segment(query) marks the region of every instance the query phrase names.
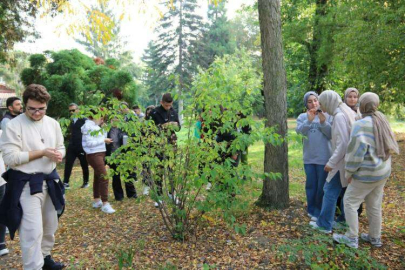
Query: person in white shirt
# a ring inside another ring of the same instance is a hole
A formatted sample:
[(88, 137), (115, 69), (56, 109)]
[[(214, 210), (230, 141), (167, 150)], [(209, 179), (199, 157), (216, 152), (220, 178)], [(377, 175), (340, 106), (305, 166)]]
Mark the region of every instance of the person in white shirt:
[(5, 197), (0, 206), (0, 223), (7, 225), (12, 240), (18, 228), (24, 269), (61, 269), (65, 266), (52, 260), (51, 251), (55, 242), (55, 235), (58, 225), (57, 212), (64, 208), (63, 185), (56, 170), (56, 165), (61, 162), (65, 152), (63, 137), (59, 123), (46, 115), (47, 106), (51, 97), (44, 86), (35, 84), (30, 84), (23, 93), (23, 103), (26, 108), (26, 112), (9, 121), (0, 139), (0, 148), (5, 163), (9, 168), (4, 176), (7, 181), (7, 187)]
[(94, 170), (93, 195), (94, 201), (92, 205), (95, 208), (101, 208), (102, 211), (106, 213), (114, 213), (115, 211), (108, 202), (108, 183), (107, 172), (105, 167), (106, 143), (108, 144), (112, 143), (112, 139), (106, 138), (108, 134), (99, 127), (103, 124), (103, 117), (96, 117), (96, 111), (92, 110), (93, 115), (88, 118), (81, 129), (83, 135), (82, 138), (82, 145), (85, 152), (88, 163)]
[[(6, 230), (6, 226), (2, 224), (0, 224), (0, 256), (3, 256), (9, 253), (9, 251), (6, 246), (5, 240)], [(4, 196), (6, 188), (6, 182), (1, 176), (5, 171), (5, 167), (1, 152), (0, 153), (0, 204)], [(1, 129), (0, 132), (0, 137), (3, 131)]]

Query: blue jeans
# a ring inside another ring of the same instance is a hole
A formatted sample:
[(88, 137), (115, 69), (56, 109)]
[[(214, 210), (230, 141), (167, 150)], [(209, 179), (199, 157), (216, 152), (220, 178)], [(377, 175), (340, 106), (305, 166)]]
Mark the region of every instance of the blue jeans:
[[(326, 230), (332, 230), (332, 225), (335, 217), (336, 205), (338, 198), (342, 191), (342, 188), (339, 171), (331, 180), (330, 182), (326, 182), (324, 186), (324, 195), (322, 205), (322, 209), (320, 214), (318, 218), (317, 225), (322, 228)], [(342, 211), (341, 215), (344, 216), (344, 211), (342, 207)]]
[(305, 187), (307, 200), (307, 210), (310, 215), (317, 217), (319, 216), (321, 211), (324, 192), (323, 190), (328, 173), (324, 169), (325, 165), (309, 164), (304, 164), (304, 167), (306, 175), (306, 183)]

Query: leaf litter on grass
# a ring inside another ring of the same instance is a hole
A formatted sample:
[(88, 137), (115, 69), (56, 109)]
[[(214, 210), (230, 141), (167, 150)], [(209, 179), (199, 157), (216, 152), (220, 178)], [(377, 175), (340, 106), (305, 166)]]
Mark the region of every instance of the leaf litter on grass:
[[(238, 222), (247, 226), (246, 235), (237, 234), (220, 220), (208, 216), (200, 229), (183, 242), (173, 240), (166, 230), (157, 210), (149, 198), (133, 199), (126, 199), (122, 202), (112, 201), (112, 193), (110, 188), (111, 203), (118, 212), (108, 215), (91, 207), (92, 188), (80, 189), (81, 181), (81, 166), (76, 166), (73, 171), (72, 188), (66, 192), (67, 206), (66, 211), (61, 218), (53, 254), (54, 259), (66, 263), (68, 269), (119, 269), (119, 265), (126, 269), (238, 269), (309, 268), (318, 265), (331, 267), (335, 264), (340, 267), (348, 268), (343, 261), (336, 258), (328, 258), (336, 246), (325, 241), (327, 249), (324, 257), (304, 258), (304, 251), (299, 251), (295, 261), (286, 260), (280, 252), (281, 248), (292, 243), (314, 239), (315, 244), (319, 237), (308, 225), (309, 219), (305, 213), (304, 194), (295, 194), (287, 210), (266, 211), (253, 205), (255, 198), (251, 198), (251, 206), (244, 215), (238, 216)], [(366, 243), (360, 241), (360, 249), (370, 252), (371, 258), (391, 269), (405, 269), (405, 204), (404, 200), (405, 184), (405, 134), (396, 134), (400, 142), (401, 154), (393, 157), (393, 169), (392, 176), (386, 185), (383, 207), (383, 236), (384, 246), (378, 249), (372, 248)], [(18, 235), (13, 242), (7, 236), (7, 244), (10, 249), (10, 254), (0, 258), (0, 269), (22, 269)], [(297, 186), (305, 184), (300, 170), (292, 170), (290, 180)], [(360, 231), (366, 233), (368, 226), (365, 212), (360, 218)], [(313, 260), (314, 265), (307, 266), (305, 259)], [(136, 186), (141, 190), (139, 181)]]

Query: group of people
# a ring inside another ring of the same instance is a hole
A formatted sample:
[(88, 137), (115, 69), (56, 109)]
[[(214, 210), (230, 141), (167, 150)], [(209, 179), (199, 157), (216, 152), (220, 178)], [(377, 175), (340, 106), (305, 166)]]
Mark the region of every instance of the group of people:
[[(45, 114), (51, 97), (43, 85), (31, 84), (24, 91), (22, 101), (17, 97), (7, 100), (8, 111), (1, 122), (0, 155), (0, 168), (2, 175), (0, 179), (0, 256), (8, 253), (5, 243), (5, 232), (7, 227), (12, 240), (18, 228), (19, 232), (24, 269), (62, 269), (64, 265), (51, 259), (51, 251), (55, 242), (55, 235), (58, 225), (58, 216), (65, 207), (64, 190), (70, 188), (69, 181), (75, 159), (78, 158), (83, 171), (83, 189), (89, 186), (89, 165), (93, 168), (94, 174), (92, 206), (110, 214), (115, 212), (108, 200), (109, 182), (106, 165), (114, 169), (114, 164), (106, 164), (106, 155), (113, 153), (125, 143), (131, 135), (113, 126), (107, 134), (101, 127), (105, 120), (95, 112), (87, 118), (76, 118), (80, 108), (75, 104), (68, 105), (71, 116), (69, 144), (65, 152), (64, 140), (59, 123)], [(361, 238), (375, 246), (381, 246), (381, 208), (384, 186), (391, 172), (391, 152), (400, 152), (392, 131), (386, 118), (378, 111), (379, 99), (375, 93), (365, 93), (360, 96), (356, 88), (348, 88), (345, 93), (343, 102), (338, 93), (328, 90), (319, 95), (314, 92), (305, 93), (304, 101), (307, 111), (298, 117), (296, 131), (305, 136), (303, 153), (306, 182), (307, 208), (311, 226), (325, 233), (331, 233), (334, 228), (341, 227), (345, 221), (349, 228), (345, 235), (333, 234), (334, 240), (354, 248), (358, 248), (358, 210), (364, 200), (370, 225), (368, 234), (361, 234)], [(133, 114), (139, 119), (152, 120), (159, 129), (173, 128), (167, 140), (174, 140), (174, 130), (178, 131), (180, 127), (179, 115), (173, 108), (173, 98), (169, 92), (162, 96), (160, 107), (148, 107), (144, 115), (137, 106), (130, 110), (127, 103), (122, 102), (125, 108), (125, 114)], [(124, 195), (119, 174), (115, 174), (112, 183), (115, 198), (118, 202), (123, 199)], [(136, 199), (137, 193), (133, 183), (128, 181), (125, 185), (127, 197)], [(63, 182), (56, 171), (56, 165), (62, 161), (66, 151), (66, 160)], [(197, 123), (196, 134), (197, 139), (203, 139), (204, 128), (208, 128), (202, 119)], [(231, 140), (228, 135), (218, 133), (216, 141)], [(338, 217), (334, 217), (339, 197), (343, 198)], [(238, 157), (233, 155), (229, 157), (236, 161)], [(127, 117), (124, 121), (131, 121), (132, 117)], [(240, 132), (249, 133), (250, 128)], [(26, 109), (23, 114), (22, 103)]]
[[(381, 209), (384, 187), (391, 173), (391, 153), (399, 153), (399, 148), (386, 117), (378, 109), (380, 101), (378, 95), (368, 92), (361, 95), (356, 88), (349, 88), (345, 91), (343, 100), (335, 91), (329, 90), (322, 92), (319, 96), (314, 92), (307, 92), (304, 96), (304, 104), (307, 111), (298, 116), (296, 132), (303, 135), (303, 158), (306, 177), (306, 191), (308, 215), (311, 219), (310, 226), (330, 235), (333, 229), (342, 229), (348, 226), (346, 234), (333, 234), (333, 238), (336, 242), (343, 243), (352, 248), (358, 248), (359, 231), (358, 210), (365, 201), (370, 233), (361, 233), (360, 238), (376, 247), (382, 247), (381, 235), (382, 217)], [(337, 207), (340, 213), (335, 216)]]
[[(62, 263), (55, 262), (50, 254), (55, 242), (55, 235), (58, 225), (58, 219), (65, 207), (64, 190), (70, 188), (69, 181), (75, 159), (79, 159), (83, 172), (83, 180), (82, 189), (89, 186), (89, 165), (94, 169), (93, 198), (92, 206), (110, 214), (115, 212), (108, 200), (108, 188), (109, 184), (105, 157), (108, 152), (114, 152), (125, 143), (125, 136), (129, 135), (116, 128), (112, 128), (108, 134), (102, 130), (101, 126), (105, 119), (98, 117), (96, 112), (88, 118), (75, 118), (79, 111), (79, 106), (73, 103), (69, 105), (69, 111), (72, 116), (72, 121), (69, 127), (69, 144), (66, 151), (60, 123), (46, 115), (47, 107), (50, 101), (51, 97), (44, 86), (36, 84), (30, 84), (24, 91), (22, 100), (16, 97), (7, 99), (8, 111), (1, 122), (0, 155), (0, 214), (0, 256), (9, 253), (5, 241), (6, 228), (13, 240), (15, 236), (15, 232), (19, 229), (19, 235), (24, 269), (61, 269), (65, 267)], [(126, 114), (133, 114), (140, 119), (145, 118), (153, 120), (157, 127), (176, 126), (179, 130), (180, 124), (177, 112), (173, 108), (173, 98), (169, 92), (162, 96), (161, 105), (155, 108), (151, 106), (147, 108), (145, 116), (137, 105), (131, 111), (123, 101)], [(113, 175), (113, 188), (116, 201), (122, 200), (124, 196), (119, 175)], [(63, 182), (56, 171), (56, 165), (61, 162), (66, 152), (66, 159)], [(125, 183), (128, 198), (134, 198), (138, 197), (133, 183)], [(23, 113), (22, 103), (26, 109)]]

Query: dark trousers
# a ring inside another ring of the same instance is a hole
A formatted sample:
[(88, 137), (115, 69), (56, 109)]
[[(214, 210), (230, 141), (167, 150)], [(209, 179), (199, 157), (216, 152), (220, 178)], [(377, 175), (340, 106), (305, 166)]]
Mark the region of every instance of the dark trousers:
[(83, 184), (87, 184), (89, 181), (89, 172), (88, 163), (86, 159), (86, 155), (82, 149), (78, 150), (73, 146), (69, 145), (67, 149), (66, 156), (64, 175), (64, 183), (69, 183), (69, 181), (74, 163), (77, 157), (79, 159), (80, 163), (83, 173)]
[[(112, 184), (115, 200), (121, 201), (124, 197), (124, 192), (122, 187), (120, 175), (118, 174), (114, 174)], [(126, 193), (128, 198), (136, 198), (137, 196), (136, 190), (133, 181), (129, 181), (131, 182), (125, 182), (125, 187)], [(111, 164), (110, 167), (111, 169), (116, 170), (117, 167), (116, 164)]]
[[(6, 226), (1, 224), (0, 225), (0, 245), (3, 244), (5, 244), (5, 240)], [(0, 187), (0, 205), (1, 203), (1, 202), (4, 196), (5, 192), (6, 185), (5, 184), (1, 186)]]

